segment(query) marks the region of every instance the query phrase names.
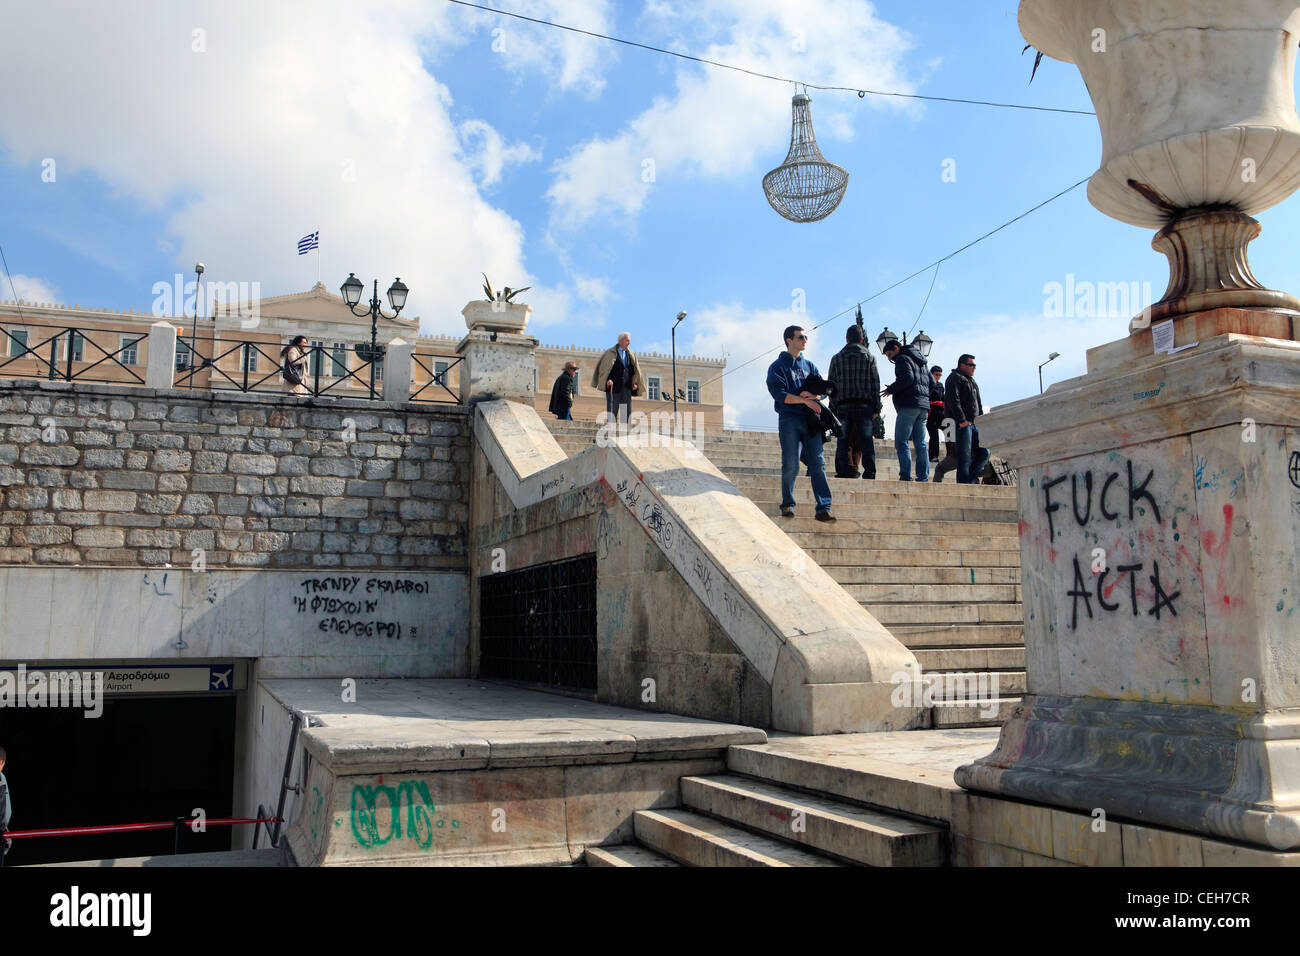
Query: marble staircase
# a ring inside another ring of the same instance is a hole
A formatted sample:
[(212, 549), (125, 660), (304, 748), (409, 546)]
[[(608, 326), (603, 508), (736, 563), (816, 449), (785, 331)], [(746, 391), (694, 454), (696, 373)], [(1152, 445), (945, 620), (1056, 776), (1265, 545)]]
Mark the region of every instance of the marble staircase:
[[(1001, 725), (1025, 691), (1025, 662), (1015, 487), (957, 485), (952, 472), (940, 483), (900, 482), (892, 442), (876, 440), (877, 480), (830, 478), (836, 523), (815, 522), (811, 482), (801, 473), (795, 484), (795, 517), (780, 518), (780, 448), (774, 432), (727, 430), (698, 436), (697, 447), (750, 499), (915, 654), (924, 672), (936, 678), (932, 726), (940, 728)], [(562, 448), (571, 456), (596, 443), (598, 428), (594, 422), (545, 421)], [(968, 703), (973, 685), (980, 688), (979, 702)], [(978, 684), (957, 675), (975, 675)], [(828, 460), (835, 446), (827, 445)]]

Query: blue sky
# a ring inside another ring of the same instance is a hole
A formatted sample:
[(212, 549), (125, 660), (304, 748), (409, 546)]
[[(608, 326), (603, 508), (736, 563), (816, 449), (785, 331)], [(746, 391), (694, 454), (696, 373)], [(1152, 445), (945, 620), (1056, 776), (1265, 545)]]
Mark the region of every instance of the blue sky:
[[(458, 334), (463, 303), (479, 296), (482, 270), (498, 285), (532, 285), (533, 330), (547, 344), (605, 345), (626, 328), (636, 348), (666, 348), (672, 318), (683, 308), (691, 315), (679, 331), (681, 350), (728, 357), (727, 398), (731, 422), (768, 425), (773, 414), (761, 388), (767, 349), (774, 356), (785, 324), (816, 325), (1096, 171), (1101, 151), (1096, 118), (812, 91), (814, 123), (824, 154), (851, 172), (840, 209), (819, 224), (789, 224), (767, 206), (759, 182), (788, 149), (792, 87), (478, 12), (437, 0), (367, 3), (141, 2), (127, 18), (107, 4), (53, 1), (12, 13), (0, 44), (0, 82), (9, 94), (0, 118), (0, 240), (22, 296), (71, 304), (149, 310), (153, 285), (204, 260), (208, 278), (259, 283), (265, 297), (304, 290), (317, 278), (314, 256), (296, 256), (296, 239), (319, 228), (322, 279), (334, 290), (351, 270), (366, 280), (404, 278), (425, 331)], [(695, 4), (652, 0), (498, 0), (502, 8), (818, 83), (1091, 110), (1076, 68), (1046, 59), (1033, 80), (1010, 0), (863, 3), (858, 0), (719, 0)], [(942, 266), (920, 326), (937, 341), (931, 359), (948, 369), (961, 351), (975, 352), (987, 406), (1034, 393), (1038, 363), (1057, 350), (1047, 382), (1083, 372), (1084, 349), (1127, 334), (1125, 316), (1054, 317), (1045, 314), (1045, 284), (1074, 281), (1148, 283), (1153, 299), (1163, 294), (1168, 270), (1146, 230), (1112, 221), (1089, 206), (1083, 186)], [(1255, 275), (1272, 288), (1300, 290), (1300, 268), (1288, 254), (1300, 217), (1293, 200), (1259, 215), (1265, 232), (1251, 249)], [(869, 333), (911, 328), (931, 281), (927, 272), (863, 307)], [(814, 333), (809, 355), (824, 367), (851, 320), (844, 316)], [(41, 180), (46, 159), (54, 159), (55, 180)]]

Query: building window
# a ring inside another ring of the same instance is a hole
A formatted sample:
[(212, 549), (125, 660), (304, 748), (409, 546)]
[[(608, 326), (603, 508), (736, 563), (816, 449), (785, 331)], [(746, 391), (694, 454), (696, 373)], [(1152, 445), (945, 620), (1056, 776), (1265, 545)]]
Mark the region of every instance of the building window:
[(346, 343), (335, 342), (333, 345), (331, 375), (335, 377), (345, 377), (348, 373), (348, 367), (347, 356), (348, 348)]
[(687, 380), (687, 403), (700, 403), (700, 382), (697, 380)]
[(84, 336), (79, 332), (73, 331), (69, 333), (69, 339), (64, 341), (63, 354), (64, 361), (67, 361), (70, 342), (71, 346), (72, 360), (76, 362), (84, 361)]
[(647, 377), (647, 396), (650, 401), (658, 401), (660, 398), (660, 378), (656, 377)]
[(314, 377), (324, 374), (322, 366), (322, 362), (324, 351), (324, 345), (323, 341), (314, 341), (310, 343), (311, 347), (309, 367), (309, 375)]
[(449, 367), (449, 363), (445, 361), (436, 361), (434, 364), (434, 370), (435, 380), (440, 383), (446, 385), (446, 381), (445, 374)]
[(382, 381), (384, 373), (384, 361), (381, 357), (373, 363), (374, 367), (374, 371), (375, 381), (378, 382)]
[(8, 332), (9, 350), (9, 358), (15, 358), (23, 354), (28, 345), (28, 331), (24, 329), (10, 329)]
[(249, 342), (243, 345), (242, 370), (252, 373), (257, 372), (257, 362), (258, 352), (256, 347)]
[[(138, 364), (137, 346), (139, 341), (139, 337), (125, 336), (120, 337), (120, 344), (121, 350), (118, 354), (118, 358), (122, 365), (133, 366)], [(177, 355), (179, 364), (181, 353), (178, 347)]]
[[(178, 338), (176, 346), (175, 359), (175, 370), (184, 370), (188, 368), (190, 363), (190, 357), (192, 350), (190, 344)], [(123, 364), (135, 364), (134, 359), (127, 361), (123, 358)], [(125, 345), (126, 339), (122, 339)]]

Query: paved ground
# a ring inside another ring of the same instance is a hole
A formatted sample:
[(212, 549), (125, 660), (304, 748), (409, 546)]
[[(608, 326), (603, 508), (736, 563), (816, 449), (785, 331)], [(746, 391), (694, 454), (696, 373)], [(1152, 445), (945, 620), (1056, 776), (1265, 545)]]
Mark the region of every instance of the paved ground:
[(311, 727), (304, 730), (304, 744), (337, 773), (387, 772), (400, 751), (404, 770), (478, 769), (505, 765), (516, 766), (663, 759), (668, 755), (723, 750), (733, 744), (765, 743), (763, 730), (707, 720), (610, 706), (585, 700), (492, 683), (468, 680), (358, 680), (355, 703), (342, 702), (339, 680), (263, 680), (262, 685), (285, 706), (311, 717)]

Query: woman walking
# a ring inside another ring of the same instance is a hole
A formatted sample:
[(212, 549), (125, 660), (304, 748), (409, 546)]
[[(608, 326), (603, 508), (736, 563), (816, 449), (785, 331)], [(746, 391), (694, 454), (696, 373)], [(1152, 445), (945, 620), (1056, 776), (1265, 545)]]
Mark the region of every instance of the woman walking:
[(298, 335), (281, 351), (283, 390), (287, 394), (306, 395), (311, 394), (306, 384), (307, 372), (307, 336)]

